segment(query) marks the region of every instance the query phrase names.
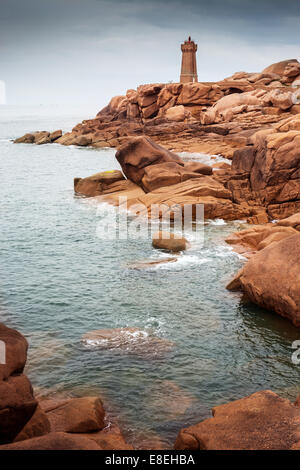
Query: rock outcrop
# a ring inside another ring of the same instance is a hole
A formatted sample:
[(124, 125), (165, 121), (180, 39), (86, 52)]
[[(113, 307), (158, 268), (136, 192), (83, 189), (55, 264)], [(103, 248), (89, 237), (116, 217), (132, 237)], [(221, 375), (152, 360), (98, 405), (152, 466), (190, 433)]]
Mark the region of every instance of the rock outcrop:
[(274, 241), (266, 247), (253, 256), (249, 260), (227, 287), (230, 290), (240, 290), (254, 303), (264, 308), (271, 310), (288, 319), (296, 326), (300, 327), (300, 233), (295, 231), (297, 233), (286, 237), (279, 241)]
[[(125, 96), (114, 96), (107, 106), (98, 113), (95, 119), (86, 120), (74, 127), (72, 131), (59, 137), (55, 132), (55, 142), (64, 145), (92, 146), (96, 148), (107, 147), (119, 147), (130, 137), (141, 135), (148, 136), (168, 149), (215, 154), (221, 154), (227, 157), (232, 157), (234, 150), (245, 145), (248, 137), (256, 130), (267, 127), (300, 111), (296, 95), (300, 64), (295, 60), (288, 60), (278, 64), (274, 64), (261, 73), (252, 73), (240, 72), (219, 82), (155, 84), (141, 85), (135, 90), (129, 89)], [(44, 135), (40, 132), (40, 137), (36, 137), (34, 132), (14, 141), (33, 143), (38, 139), (40, 144), (54, 141), (49, 133)]]
[(234, 250), (239, 253), (244, 255), (245, 257), (249, 257), (259, 251), (276, 242), (292, 236), (300, 232), (300, 212), (290, 217), (282, 220), (276, 223), (269, 223), (259, 226), (255, 226), (232, 234), (224, 240), (233, 246)]
[(40, 131), (32, 133), (28, 133), (23, 136), (19, 138), (15, 139), (14, 143), (34, 143), (38, 145), (56, 142), (61, 136), (62, 138), (62, 130), (57, 130), (53, 132), (41, 131)]
[(223, 178), (225, 185), (231, 170), (228, 165), (223, 169), (219, 169), (214, 174), (212, 167), (194, 161), (184, 162), (175, 154), (170, 152), (146, 137), (131, 138), (117, 153), (116, 156), (128, 180), (125, 180), (120, 171), (98, 173), (88, 178), (74, 178), (75, 193), (87, 196), (99, 196), (99, 200), (107, 201), (116, 205), (120, 203), (119, 197), (127, 198), (126, 207), (132, 211), (152, 218), (156, 216), (153, 212), (153, 206), (159, 207), (159, 217), (169, 217), (173, 220), (180, 210), (183, 215), (184, 207), (188, 206), (192, 207), (192, 217), (196, 217), (197, 212), (196, 208), (200, 205), (204, 204), (204, 215), (206, 219), (221, 218), (230, 220), (254, 217), (255, 223), (259, 214), (264, 214), (263, 221), (265, 220), (264, 208), (255, 205), (249, 206), (245, 200), (238, 203), (233, 202), (232, 192), (223, 185)]
[(28, 379), (23, 373), (26, 361), (28, 344), (25, 338), (15, 330), (8, 328), (4, 325), (0, 323), (0, 340), (5, 346), (5, 364), (0, 364), (0, 444), (12, 442), (22, 430), (33, 416), (37, 407), (37, 402), (33, 395), (33, 391), (30, 383)]
[(31, 384), (23, 372), (26, 362), (28, 344), (24, 336), (0, 323), (0, 333), (1, 349), (5, 344), (5, 358), (1, 354), (1, 359), (4, 364), (0, 364), (0, 450), (99, 450), (103, 449), (118, 450), (132, 450), (132, 446), (127, 443), (117, 425), (108, 421), (101, 399), (97, 397), (85, 397), (60, 400), (56, 399), (44, 400), (34, 396)]
[(287, 400), (281, 398), (269, 390), (255, 393), (248, 397), (226, 404), (215, 407), (212, 411), (213, 417), (190, 427), (181, 430), (175, 444), (175, 450), (290, 450), (294, 448), (299, 448), (300, 440), (300, 409)]
[(227, 188), (231, 190), (234, 202), (239, 203), (245, 201), (250, 205), (257, 205), (265, 207), (271, 219), (282, 219), (300, 211), (300, 175), (299, 171), (300, 163), (300, 115), (286, 119), (272, 128), (258, 132), (252, 136), (248, 146), (236, 151), (233, 156), (232, 171), (228, 176)]
[[(14, 141), (40, 144), (54, 142), (65, 145), (89, 146), (99, 148), (106, 146), (119, 148), (116, 155), (125, 176), (131, 183), (126, 182), (120, 173), (115, 172), (115, 179), (111, 182), (108, 176), (103, 174), (81, 179), (76, 178), (74, 182), (76, 193), (88, 196), (99, 196), (128, 191), (138, 197), (143, 194), (130, 184), (133, 183), (149, 194), (166, 187), (173, 187), (195, 179), (203, 180), (202, 175), (211, 176), (231, 194), (226, 202), (213, 199), (205, 201), (207, 217), (214, 217), (224, 211), (226, 219), (247, 218), (250, 223), (265, 223), (272, 219), (283, 219), (300, 210), (299, 162), (300, 112), (298, 79), (300, 66), (299, 62), (293, 59), (272, 65), (260, 73), (239, 72), (219, 82), (203, 83), (180, 83), (143, 85), (134, 90), (128, 90), (126, 95), (113, 97), (107, 106), (98, 113), (95, 119), (86, 120), (74, 127), (72, 131), (62, 135), (61, 130), (51, 133), (44, 131), (28, 134)], [(222, 155), (233, 159), (232, 168), (210, 169), (201, 167), (194, 162), (184, 162), (174, 151), (200, 152)]]

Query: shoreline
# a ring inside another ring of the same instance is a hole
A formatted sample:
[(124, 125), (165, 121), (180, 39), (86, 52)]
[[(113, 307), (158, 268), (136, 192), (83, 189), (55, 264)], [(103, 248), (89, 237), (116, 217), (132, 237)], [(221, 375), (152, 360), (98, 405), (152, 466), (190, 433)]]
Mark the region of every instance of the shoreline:
[[(2, 392), (2, 400), (10, 400), (3, 393), (14, 380), (16, 384), (15, 393), (18, 398), (18, 407), (10, 409), (14, 414), (14, 426), (10, 428), (0, 426), (0, 450), (56, 450), (60, 449), (69, 450), (162, 450), (172, 449), (153, 435), (141, 441), (137, 448), (126, 442), (119, 427), (105, 412), (101, 398), (86, 396), (79, 398), (72, 398), (58, 394), (42, 395), (35, 397), (29, 382), (22, 370), (26, 362), (26, 340), (21, 334), (0, 324), (0, 338), (4, 338), (8, 345), (8, 366), (1, 377), (0, 385)], [(300, 411), (300, 395), (294, 404), (270, 391), (258, 391), (252, 395), (212, 408), (212, 416), (190, 427), (179, 430), (173, 449), (178, 450), (203, 450), (228, 449), (228, 431), (231, 439), (229, 449), (251, 450), (255, 449), (268, 450), (295, 450), (299, 449), (299, 438), (295, 424), (299, 421)], [(249, 411), (253, 406), (255, 410), (251, 426), (249, 426), (248, 417)], [(26, 392), (22, 383), (27, 383), (29, 387)], [(21, 358), (19, 344), (23, 345)], [(173, 387), (171, 382), (167, 388)], [(23, 415), (26, 408), (28, 413)], [(273, 426), (269, 426), (271, 419)]]
[[(239, 74), (217, 83), (175, 84), (150, 84), (128, 91), (126, 96), (114, 97), (96, 118), (77, 125), (72, 132), (63, 135), (61, 131), (29, 133), (15, 140), (16, 143), (76, 145), (80, 147), (116, 147), (116, 157), (123, 171), (102, 171), (84, 179), (74, 175), (75, 194), (118, 205), (120, 196), (127, 197), (126, 208), (136, 215), (151, 218), (153, 205), (164, 206), (162, 215), (173, 219), (187, 205), (204, 207), (204, 219), (247, 220), (249, 227), (229, 236), (225, 241), (247, 259), (242, 268), (227, 286), (228, 290), (241, 292), (254, 304), (278, 314), (298, 328), (300, 324), (300, 152), (300, 108), (294, 101), (293, 75), (286, 75), (290, 65), (281, 63), (281, 73), (264, 71), (260, 74)], [(74, 448), (99, 450), (124, 448), (134, 450), (125, 440), (116, 423), (108, 433), (105, 420), (106, 412), (99, 397), (85, 397), (48, 403), (46, 407), (34, 397), (30, 384), (23, 374), (28, 346), (21, 334), (1, 326), (4, 340), (9, 342), (8, 365), (0, 368), (5, 400), (2, 409), (9, 408), (12, 416), (9, 430), (0, 428), (0, 449)], [(213, 408), (213, 417), (179, 430), (174, 449), (179, 450), (222, 449), (299, 449), (298, 425), (300, 417), (299, 397), (295, 405), (270, 391), (263, 390), (241, 399)], [(110, 341), (121, 349), (128, 346), (127, 328), (88, 332), (88, 341)], [(209, 165), (182, 158), (173, 151), (219, 154), (232, 160), (232, 164)], [(138, 342), (135, 346), (138, 351), (146, 345), (149, 351), (172, 349), (171, 342), (159, 337), (146, 337), (139, 331), (129, 331), (130, 335), (137, 334)], [(177, 245), (170, 233), (166, 244), (157, 236), (152, 245), (166, 253), (186, 250), (187, 242), (183, 237)], [(17, 406), (10, 404), (10, 381), (14, 390)], [(169, 383), (165, 386), (180, 395), (181, 391)], [(255, 410), (253, 421), (249, 422), (249, 410)], [(168, 257), (166, 262), (173, 262), (174, 258)]]

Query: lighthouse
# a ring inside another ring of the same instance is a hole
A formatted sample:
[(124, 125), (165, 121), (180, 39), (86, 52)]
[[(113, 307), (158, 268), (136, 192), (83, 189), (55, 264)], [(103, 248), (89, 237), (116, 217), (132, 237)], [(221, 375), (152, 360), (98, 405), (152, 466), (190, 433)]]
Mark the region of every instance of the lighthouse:
[(197, 44), (192, 40), (190, 36), (189, 36), (188, 40), (184, 41), (181, 45), (182, 57), (181, 69), (180, 80), (181, 83), (198, 82), (197, 69), (196, 58)]

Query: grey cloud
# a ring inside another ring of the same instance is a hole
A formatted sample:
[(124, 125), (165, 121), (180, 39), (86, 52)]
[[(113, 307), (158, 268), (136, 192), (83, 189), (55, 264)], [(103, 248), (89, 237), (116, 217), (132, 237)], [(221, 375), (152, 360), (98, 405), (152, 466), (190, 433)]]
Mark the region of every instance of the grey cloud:
[(127, 88), (134, 87), (141, 83), (160, 81), (178, 80), (180, 64), (180, 43), (190, 33), (198, 43), (199, 80), (218, 80), (238, 70), (258, 71), (274, 61), (298, 56), (300, 43), (298, 28), (300, 17), (300, 5), (299, 1), (255, 0), (212, 0), (208, 1), (194, 0), (138, 0), (129, 1), (115, 0), (0, 0), (0, 79), (6, 80), (9, 103), (19, 103), (92, 102), (99, 101), (99, 107), (105, 104), (110, 95), (124, 93)]

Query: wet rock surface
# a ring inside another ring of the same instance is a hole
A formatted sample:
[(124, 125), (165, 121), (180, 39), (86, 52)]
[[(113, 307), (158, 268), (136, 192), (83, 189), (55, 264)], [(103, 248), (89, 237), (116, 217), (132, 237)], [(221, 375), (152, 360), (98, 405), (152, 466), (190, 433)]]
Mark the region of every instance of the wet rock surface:
[(245, 265), (227, 287), (230, 290), (240, 290), (254, 303), (264, 308), (271, 310), (288, 319), (296, 326), (300, 327), (300, 234), (298, 231), (295, 235), (289, 236), (279, 241), (275, 241), (254, 255)]
[(212, 410), (213, 417), (193, 426), (181, 430), (175, 444), (175, 450), (288, 450), (299, 444), (300, 422), (300, 410), (289, 401), (281, 398), (271, 391), (262, 391), (245, 398), (223, 405), (218, 406)]
[(32, 417), (36, 410), (37, 406), (37, 402), (33, 395), (32, 387), (27, 377), (23, 373), (26, 361), (28, 344), (26, 340), (20, 333), (15, 330), (8, 328), (4, 325), (0, 323), (0, 339), (5, 345), (5, 364), (0, 364), (0, 443), (3, 444), (13, 441)]
[(165, 231), (161, 231), (154, 234), (152, 239), (152, 243), (153, 247), (167, 251), (173, 252), (177, 252), (184, 251), (188, 247), (188, 243), (186, 239), (182, 235)]

